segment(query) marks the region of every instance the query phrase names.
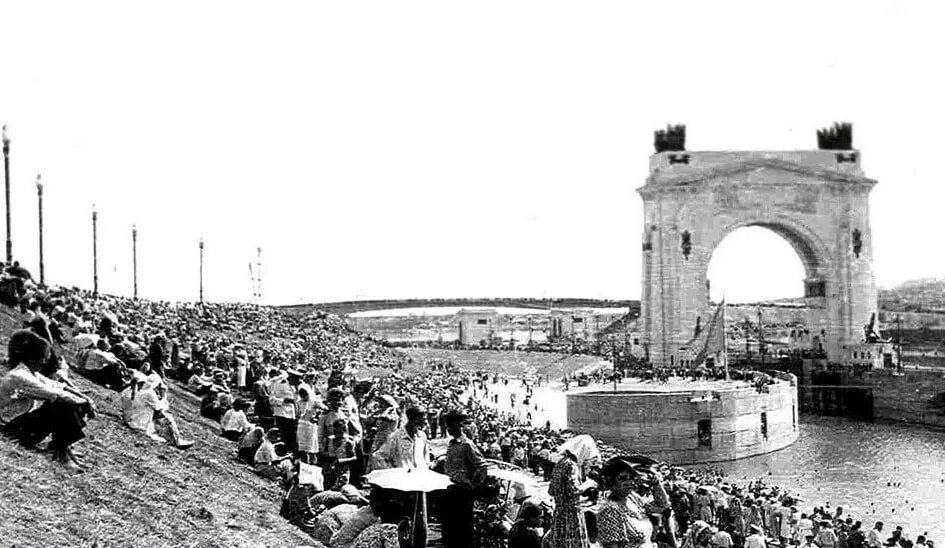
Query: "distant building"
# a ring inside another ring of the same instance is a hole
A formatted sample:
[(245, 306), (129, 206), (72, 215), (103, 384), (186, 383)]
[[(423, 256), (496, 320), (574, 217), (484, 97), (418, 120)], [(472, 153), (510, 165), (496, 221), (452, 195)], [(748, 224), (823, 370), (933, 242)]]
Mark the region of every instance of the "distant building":
[(583, 340), (587, 341), (595, 339), (598, 331), (602, 328), (600, 317), (595, 314), (593, 310), (575, 309), (571, 310), (552, 310), (550, 314), (549, 340)]
[(845, 353), (843, 360), (844, 364), (863, 367), (870, 369), (879, 369), (896, 367), (899, 363), (896, 346), (890, 342), (877, 342), (875, 343), (863, 342), (848, 345), (844, 345), (843, 349)]
[(495, 334), (497, 326), (498, 314), (495, 309), (462, 309), (457, 313), (458, 329), (458, 339), (462, 345), (471, 346), (475, 346), (479, 345), (481, 341), (491, 341)]

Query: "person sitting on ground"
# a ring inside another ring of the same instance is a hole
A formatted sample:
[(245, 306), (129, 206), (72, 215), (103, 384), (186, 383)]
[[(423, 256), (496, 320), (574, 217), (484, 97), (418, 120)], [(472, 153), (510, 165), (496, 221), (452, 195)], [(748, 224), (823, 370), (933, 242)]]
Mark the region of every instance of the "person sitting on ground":
[(405, 523), (406, 515), (403, 507), (397, 500), (391, 499), (381, 499), (376, 505), (372, 500), (372, 505), (378, 520), (361, 531), (348, 548), (400, 548), (400, 536)]
[[(166, 395), (166, 387), (163, 382), (154, 383), (148, 379), (137, 391), (132, 400), (127, 423), (129, 427), (144, 433), (156, 441), (170, 443), (180, 449), (186, 449), (192, 447), (194, 442), (183, 438), (175, 420), (169, 411), (169, 405)], [(157, 434), (160, 427), (161, 434)]]
[(255, 426), (242, 436), (238, 443), (237, 450), (238, 456), (242, 461), (251, 466), (255, 464), (254, 458), (257, 451), (263, 443), (266, 436), (263, 428), (259, 426)]
[(311, 503), (317, 514), (324, 509), (329, 509), (342, 504), (352, 504), (359, 506), (369, 503), (368, 501), (361, 493), (358, 489), (349, 483), (342, 485), (336, 485), (332, 488), (327, 489), (312, 496)]
[(92, 343), (91, 346), (85, 346), (77, 353), (77, 369), (82, 375), (98, 384), (117, 391), (122, 391), (127, 385), (130, 374), (124, 364), (113, 354), (107, 351), (108, 345), (104, 340), (98, 339), (94, 341), (84, 342), (82, 344)]
[(316, 523), (316, 514), (310, 501), (311, 497), (316, 493), (315, 485), (300, 483), (300, 474), (296, 471), (293, 476), (283, 498), (282, 506), (279, 514), (288, 521), (308, 534), (313, 534)]
[(187, 388), (198, 396), (205, 396), (214, 386), (213, 378), (210, 376), (205, 374), (204, 368), (198, 365), (194, 365), (190, 370), (190, 374), (186, 380)]
[(141, 369), (142, 365), (147, 362), (147, 354), (136, 341), (140, 340), (137, 336), (132, 335), (126, 338), (122, 338), (118, 343), (112, 345), (109, 350), (131, 369)]
[(26, 285), (23, 279), (17, 277), (5, 276), (0, 279), (0, 303), (12, 308), (16, 308), (27, 293)]
[(89, 398), (62, 383), (52, 381), (39, 372), (46, 365), (50, 352), (49, 343), (30, 331), (20, 330), (11, 335), (8, 347), (8, 358), (11, 369), (0, 381), (0, 428), (28, 447), (33, 447), (51, 434), (52, 438), (49, 447), (55, 460), (70, 469), (80, 470), (79, 456), (70, 447), (85, 436), (83, 430), (87, 418), (94, 417), (94, 406)]
[(25, 327), (33, 331), (41, 337), (48, 341), (58, 344), (65, 344), (66, 341), (57, 322), (49, 320), (46, 316), (40, 313), (32, 319), (25, 323)]
[(349, 548), (362, 532), (372, 525), (378, 522), (379, 518), (378, 513), (379, 507), (389, 500), (395, 499), (398, 495), (390, 490), (374, 487), (371, 492), (370, 503), (358, 509), (340, 528), (331, 538), (329, 544), (333, 548)]
[[(355, 516), (359, 510), (359, 506), (355, 504), (345, 502), (335, 505), (320, 512), (316, 509), (317, 519), (312, 535), (314, 539), (329, 547), (332, 538), (343, 526)], [(321, 493), (315, 495), (317, 498)], [(311, 503), (315, 506), (315, 502)]]
[(233, 403), (231, 408), (222, 416), (221, 421), (222, 435), (228, 439), (233, 441), (237, 441), (247, 432), (254, 426), (248, 420), (245, 411), (250, 406), (248, 402), (240, 398), (236, 398)]
[(12, 265), (8, 266), (5, 271), (6, 274), (10, 276), (22, 279), (25, 281), (33, 282), (34, 281), (30, 272), (26, 268), (22, 267), (18, 261), (14, 261)]
[(256, 473), (268, 479), (275, 480), (282, 480), (288, 477), (292, 470), (293, 466), (290, 455), (280, 456), (277, 452), (276, 444), (281, 440), (279, 429), (275, 428), (269, 431), (254, 456), (255, 469)]
[(220, 421), (226, 409), (227, 408), (220, 405), (220, 390), (214, 385), (201, 400), (200, 409), (201, 416), (205, 417), (218, 422)]

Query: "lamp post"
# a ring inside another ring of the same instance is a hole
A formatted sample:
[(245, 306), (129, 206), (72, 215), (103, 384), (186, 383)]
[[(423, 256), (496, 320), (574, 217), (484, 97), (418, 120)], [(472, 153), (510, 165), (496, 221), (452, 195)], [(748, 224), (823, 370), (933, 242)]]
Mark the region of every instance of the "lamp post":
[(199, 301), (202, 305), (203, 301), (203, 276), (204, 254), (204, 241), (202, 236), (199, 241), (200, 258), (199, 277)]
[(43, 221), (43, 183), (41, 178), (41, 174), (37, 174), (35, 183), (37, 188), (38, 198), (38, 216), (39, 238), (39, 267), (40, 285), (45, 286), (44, 275), (44, 255), (43, 234), (44, 230)]
[(96, 297), (98, 295), (97, 252), (97, 212), (95, 204), (93, 204), (92, 220), (93, 228), (93, 293)]
[(261, 247), (257, 247), (257, 258), (256, 281), (256, 291), (257, 303), (261, 302), (262, 293), (261, 290)]
[(137, 270), (137, 230), (136, 225), (133, 224), (132, 229), (133, 253), (133, 297), (136, 301), (138, 297)]
[(6, 215), (6, 260), (8, 264), (12, 264), (11, 216), (10, 201), (10, 179), (9, 156), (9, 150), (10, 140), (7, 133), (7, 125), (2, 125), (2, 146), (4, 159), (5, 181)]

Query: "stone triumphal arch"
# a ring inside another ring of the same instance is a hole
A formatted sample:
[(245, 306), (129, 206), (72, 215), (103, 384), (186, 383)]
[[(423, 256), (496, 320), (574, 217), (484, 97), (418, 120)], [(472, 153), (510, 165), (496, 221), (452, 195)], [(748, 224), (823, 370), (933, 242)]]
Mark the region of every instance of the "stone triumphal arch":
[(805, 268), (804, 294), (808, 310), (808, 328), (813, 337), (814, 349), (821, 348), (831, 361), (843, 361), (844, 348), (862, 341), (863, 327), (877, 309), (877, 297), (872, 268), (872, 249), (868, 197), (876, 181), (865, 177), (860, 167), (860, 152), (852, 150), (706, 152), (662, 151), (650, 157), (650, 173), (645, 185), (637, 190), (644, 200), (643, 262), (641, 335), (650, 359), (654, 364), (668, 366), (679, 363), (683, 346), (692, 339), (698, 322), (705, 322), (712, 313), (706, 274), (712, 252), (728, 234), (744, 226), (763, 226), (783, 237), (795, 249)]

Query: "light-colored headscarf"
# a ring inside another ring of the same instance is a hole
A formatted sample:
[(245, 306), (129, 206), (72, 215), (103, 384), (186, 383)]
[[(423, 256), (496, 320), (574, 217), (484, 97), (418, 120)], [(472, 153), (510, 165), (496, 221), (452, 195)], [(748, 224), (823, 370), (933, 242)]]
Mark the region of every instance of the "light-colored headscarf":
[(576, 459), (578, 464), (582, 465), (591, 459), (600, 457), (601, 455), (596, 443), (590, 435), (578, 435), (567, 440), (562, 445), (558, 447), (558, 453), (563, 454), (567, 452), (571, 453)]

